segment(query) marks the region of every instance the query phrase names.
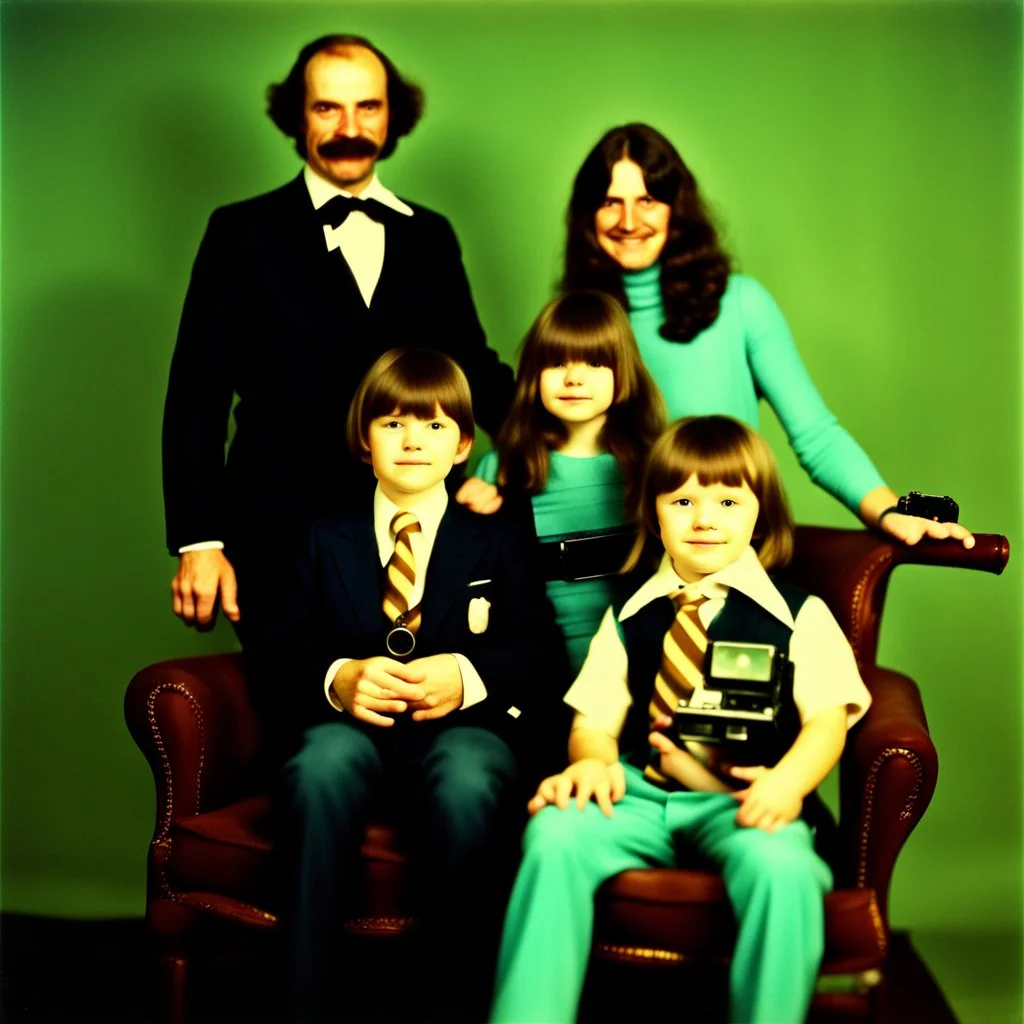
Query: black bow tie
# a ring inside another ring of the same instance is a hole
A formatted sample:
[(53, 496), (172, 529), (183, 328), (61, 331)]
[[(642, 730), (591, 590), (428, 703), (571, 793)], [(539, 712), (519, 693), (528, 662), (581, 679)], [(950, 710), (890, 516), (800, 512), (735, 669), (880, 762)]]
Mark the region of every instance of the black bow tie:
[(317, 211), (323, 223), (328, 224), (335, 228), (339, 227), (352, 211), (359, 211), (378, 222), (385, 224), (396, 215), (394, 211), (374, 198), (362, 199), (337, 195), (332, 198)]

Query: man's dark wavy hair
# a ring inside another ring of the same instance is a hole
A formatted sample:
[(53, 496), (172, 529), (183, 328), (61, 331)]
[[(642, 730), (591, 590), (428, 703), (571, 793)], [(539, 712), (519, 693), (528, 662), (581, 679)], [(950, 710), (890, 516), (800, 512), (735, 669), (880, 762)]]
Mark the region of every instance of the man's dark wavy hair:
[(665, 319), (659, 333), (669, 341), (688, 342), (717, 320), (730, 269), (729, 260), (721, 246), (715, 228), (701, 198), (695, 178), (671, 143), (656, 130), (642, 123), (632, 123), (609, 130), (588, 155), (576, 176), (567, 214), (568, 233), (565, 258), (565, 270), (561, 285), (564, 290), (597, 289), (614, 296), (628, 308), (622, 278), (622, 268), (597, 244), (594, 216), (606, 197), (614, 164), (626, 157), (640, 166), (649, 195), (671, 207), (668, 237), (660, 259), (660, 277)]
[(305, 73), (308, 63), (316, 54), (327, 51), (341, 51), (357, 47), (367, 49), (380, 59), (386, 71), (389, 118), (387, 136), (378, 158), (383, 160), (394, 152), (399, 139), (410, 133), (422, 115), (425, 98), (420, 87), (404, 78), (387, 56), (364, 37), (356, 35), (338, 34), (320, 37), (303, 47), (284, 81), (269, 86), (267, 90), (268, 107), (267, 113), (277, 127), (287, 136), (293, 139), (297, 153), (304, 161), (307, 155), (303, 128), (305, 96)]

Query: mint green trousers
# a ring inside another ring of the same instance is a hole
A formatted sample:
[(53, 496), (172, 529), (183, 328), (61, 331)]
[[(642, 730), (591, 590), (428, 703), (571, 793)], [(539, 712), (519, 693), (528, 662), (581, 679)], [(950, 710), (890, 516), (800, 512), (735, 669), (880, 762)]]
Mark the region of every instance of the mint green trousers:
[(571, 1024), (575, 1019), (591, 949), (594, 893), (605, 880), (626, 869), (673, 866), (677, 840), (687, 842), (720, 867), (738, 923), (738, 935), (730, 973), (730, 1020), (755, 1024), (800, 1024), (807, 1012), (823, 950), (823, 896), (832, 886), (831, 870), (814, 852), (810, 829), (798, 820), (773, 833), (736, 825), (737, 802), (728, 794), (681, 792), (670, 793), (648, 783), (636, 769), (626, 765), (627, 791), (608, 819), (592, 801), (581, 811), (573, 803), (564, 811), (550, 805), (532, 818), (524, 836), (524, 855), (508, 908), (500, 954), (492, 1020), (498, 1024)]

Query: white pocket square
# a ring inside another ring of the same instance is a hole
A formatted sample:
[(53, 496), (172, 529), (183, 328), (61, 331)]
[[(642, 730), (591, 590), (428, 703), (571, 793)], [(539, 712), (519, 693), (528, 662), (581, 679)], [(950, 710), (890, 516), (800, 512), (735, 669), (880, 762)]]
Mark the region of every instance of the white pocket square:
[(471, 633), (476, 634), (481, 634), (485, 632), (488, 626), (489, 618), (490, 601), (482, 597), (470, 599), (468, 607), (468, 626)]

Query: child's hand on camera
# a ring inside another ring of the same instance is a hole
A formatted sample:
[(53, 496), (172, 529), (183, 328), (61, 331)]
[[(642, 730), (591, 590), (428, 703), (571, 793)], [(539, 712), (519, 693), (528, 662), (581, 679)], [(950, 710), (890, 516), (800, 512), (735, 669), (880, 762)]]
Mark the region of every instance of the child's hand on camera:
[(666, 777), (672, 779), (691, 790), (703, 792), (714, 791), (727, 791), (728, 787), (690, 753), (676, 745), (664, 732), (672, 725), (672, 719), (667, 716), (658, 716), (651, 723), (652, 730), (648, 738), (650, 744), (660, 755), (659, 763), (654, 766)]
[(751, 783), (747, 788), (732, 793), (740, 804), (736, 819), (737, 824), (746, 827), (756, 827), (771, 832), (793, 821), (799, 816), (802, 806), (802, 796), (785, 777), (772, 769), (761, 766), (751, 767), (734, 766), (730, 772), (733, 777)]

